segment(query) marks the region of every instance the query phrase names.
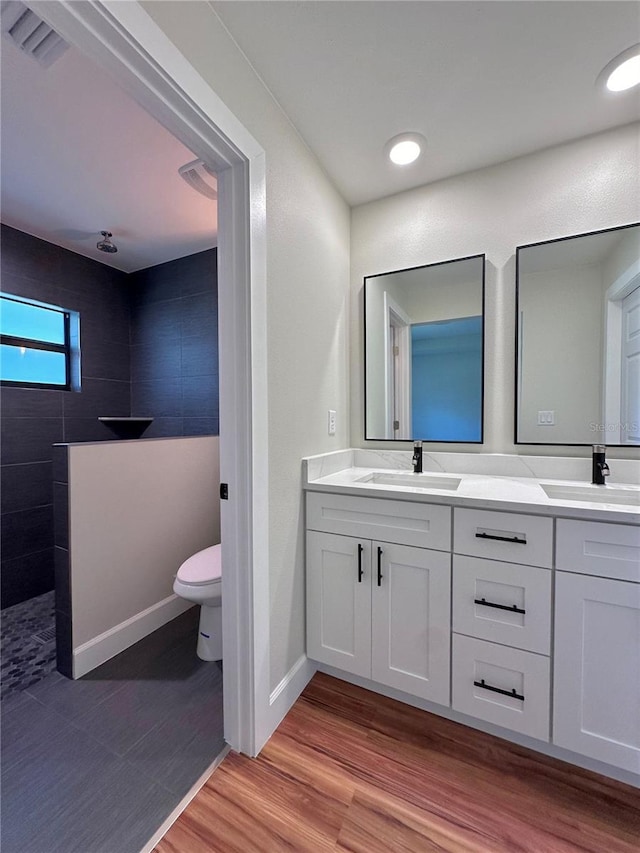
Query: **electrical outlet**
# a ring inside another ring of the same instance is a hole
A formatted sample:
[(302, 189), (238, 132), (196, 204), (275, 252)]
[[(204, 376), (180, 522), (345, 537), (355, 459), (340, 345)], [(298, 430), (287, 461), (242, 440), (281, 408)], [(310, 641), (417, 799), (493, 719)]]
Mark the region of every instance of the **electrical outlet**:
[(542, 410), (538, 412), (538, 425), (555, 425), (555, 410)]
[(335, 435), (336, 431), (336, 410), (328, 410), (328, 435)]

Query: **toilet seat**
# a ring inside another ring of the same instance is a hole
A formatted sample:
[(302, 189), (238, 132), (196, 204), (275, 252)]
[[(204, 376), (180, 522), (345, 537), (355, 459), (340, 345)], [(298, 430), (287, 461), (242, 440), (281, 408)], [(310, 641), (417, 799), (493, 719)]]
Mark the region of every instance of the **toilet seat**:
[(177, 580), (190, 586), (199, 586), (221, 582), (221, 545), (217, 544), (200, 551), (188, 558), (180, 567), (177, 573)]
[(189, 602), (200, 605), (200, 616), (198, 633), (197, 656), (206, 661), (222, 661), (222, 616), (221, 545), (217, 544), (202, 550), (188, 558), (180, 567), (174, 580), (173, 593)]

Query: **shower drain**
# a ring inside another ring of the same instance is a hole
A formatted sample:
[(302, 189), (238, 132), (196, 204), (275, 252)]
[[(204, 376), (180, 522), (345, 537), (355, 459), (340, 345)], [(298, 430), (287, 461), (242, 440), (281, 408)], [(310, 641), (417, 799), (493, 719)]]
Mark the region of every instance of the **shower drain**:
[(32, 639), (41, 644), (46, 644), (55, 640), (56, 638), (56, 630), (55, 626), (53, 626), (33, 635), (32, 634)]

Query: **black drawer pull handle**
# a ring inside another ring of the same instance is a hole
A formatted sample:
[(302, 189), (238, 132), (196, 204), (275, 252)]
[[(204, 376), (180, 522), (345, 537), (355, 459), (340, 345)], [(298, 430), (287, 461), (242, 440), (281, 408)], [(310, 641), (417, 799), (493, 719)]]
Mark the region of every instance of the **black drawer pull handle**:
[(381, 563), (382, 553), (383, 553), (382, 548), (378, 547), (377, 550), (377, 584), (380, 588), (382, 579)]
[(495, 535), (487, 534), (489, 533), (475, 533), (476, 538), (480, 538), (498, 541), (514, 543), (527, 545), (526, 539), (522, 539), (516, 536), (512, 537)]
[(497, 603), (489, 602), (483, 598), (481, 599), (474, 599), (475, 604), (481, 605), (492, 608), (503, 610), (510, 612), (521, 614), (525, 614), (526, 610), (518, 607), (515, 604), (510, 606), (506, 605), (502, 605)]
[(364, 574), (362, 566), (362, 554), (364, 549), (362, 545), (358, 543), (358, 582), (361, 583)]
[(480, 687), (486, 690), (523, 701), (525, 699), (524, 695), (518, 694), (515, 689), (515, 688), (510, 691), (499, 688), (486, 684), (484, 678), (479, 681), (474, 681), (474, 686)]

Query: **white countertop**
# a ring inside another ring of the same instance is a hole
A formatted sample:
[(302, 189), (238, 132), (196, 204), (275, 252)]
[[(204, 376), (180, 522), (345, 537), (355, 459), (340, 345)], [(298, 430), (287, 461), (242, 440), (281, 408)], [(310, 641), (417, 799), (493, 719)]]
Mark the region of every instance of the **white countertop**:
[[(400, 468), (351, 466), (334, 470), (341, 464), (349, 462), (349, 450), (339, 454), (328, 454), (324, 457), (311, 457), (303, 461), (303, 486), (305, 490), (433, 503), (455, 506), (535, 513), (535, 514), (626, 523), (640, 523), (640, 486), (627, 483), (614, 483), (603, 486), (593, 486), (586, 480), (539, 479), (531, 476), (512, 476), (440, 471), (434, 471), (413, 475), (404, 460)], [(574, 499), (566, 500), (548, 496), (542, 486), (578, 488), (603, 499), (595, 501)], [(408, 482), (401, 485), (388, 485), (366, 480), (372, 476), (401, 474)], [(431, 487), (429, 479), (459, 481), (459, 485), (455, 490)], [(612, 501), (607, 502), (607, 489), (612, 496)]]

